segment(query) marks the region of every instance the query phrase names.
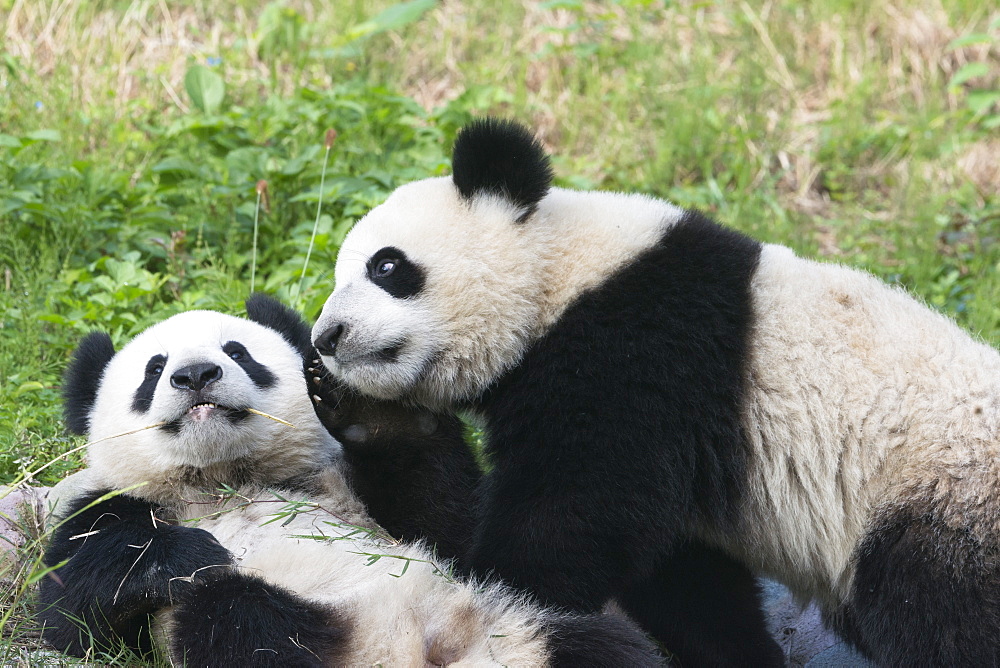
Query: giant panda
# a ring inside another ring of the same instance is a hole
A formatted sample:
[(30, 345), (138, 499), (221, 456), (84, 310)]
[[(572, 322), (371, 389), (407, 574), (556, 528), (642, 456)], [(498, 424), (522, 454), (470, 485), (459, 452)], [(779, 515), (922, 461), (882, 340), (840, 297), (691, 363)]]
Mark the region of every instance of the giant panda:
[[(655, 661), (655, 649), (638, 631), (619, 618), (567, 614), (542, 608), (505, 588), (458, 582), (422, 543), (393, 541), (373, 520), (347, 481), (355, 485), (365, 470), (345, 472), (344, 450), (319, 419), (307, 392), (304, 354), (309, 352), (309, 328), (296, 313), (260, 295), (247, 301), (248, 320), (205, 310), (181, 313), (147, 329), (116, 353), (106, 333), (89, 334), (78, 347), (64, 383), (68, 426), (89, 436), (88, 467), (54, 489), (58, 521), (44, 559), (53, 572), (42, 581), (40, 596), (44, 636), (59, 649), (81, 656), (122, 643), (145, 652), (158, 639), (173, 665), (204, 666), (406, 665), (577, 665), (581, 662), (641, 663)], [(350, 425), (338, 424), (336, 405), (323, 408), (334, 427), (356, 432), (405, 423), (428, 438), (410, 439), (406, 446), (418, 447), (439, 430), (423, 414), (412, 420), (394, 407), (386, 412), (355, 402)], [(375, 434), (354, 433), (354, 446), (380, 444)], [(426, 490), (447, 498), (448, 490)]]
[(434, 407), (462, 407), (483, 421), (492, 469), (484, 484), (482, 512), (466, 562), (476, 574), (493, 573), (555, 605), (592, 612), (612, 598), (676, 654), (690, 662), (772, 664), (782, 661), (776, 643), (766, 638), (753, 575), (777, 578), (802, 599), (816, 599), (831, 626), (881, 665), (998, 665), (1000, 649), (1000, 355), (946, 318), (862, 271), (800, 258), (787, 247), (759, 242), (694, 212), (645, 195), (556, 189), (547, 154), (531, 132), (511, 120), (482, 119), (463, 128), (453, 147), (453, 175), (404, 184), (360, 220), (345, 238), (335, 270), (336, 285), (313, 329), (313, 341), (332, 373), (364, 394)]

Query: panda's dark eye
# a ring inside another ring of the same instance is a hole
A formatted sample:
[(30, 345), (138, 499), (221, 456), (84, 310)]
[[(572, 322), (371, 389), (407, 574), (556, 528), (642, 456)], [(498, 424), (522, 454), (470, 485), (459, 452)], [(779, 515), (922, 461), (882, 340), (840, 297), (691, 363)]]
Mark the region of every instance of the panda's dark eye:
[(425, 279), (425, 273), (422, 267), (411, 259), (401, 250), (395, 247), (387, 246), (372, 254), (367, 263), (367, 269), (369, 280), (395, 298), (404, 299), (418, 295), (424, 287)]
[(165, 367), (165, 363), (166, 359), (161, 355), (157, 355), (150, 359), (146, 366), (145, 373), (148, 376), (157, 376), (161, 375)]
[(381, 259), (374, 264), (373, 278), (385, 278), (392, 274), (399, 262), (399, 259), (390, 259)]
[(236, 341), (229, 341), (222, 346), (222, 351), (240, 366), (247, 375), (258, 387), (265, 388), (273, 386), (277, 380), (274, 374), (265, 366), (256, 360), (248, 349), (242, 344)]

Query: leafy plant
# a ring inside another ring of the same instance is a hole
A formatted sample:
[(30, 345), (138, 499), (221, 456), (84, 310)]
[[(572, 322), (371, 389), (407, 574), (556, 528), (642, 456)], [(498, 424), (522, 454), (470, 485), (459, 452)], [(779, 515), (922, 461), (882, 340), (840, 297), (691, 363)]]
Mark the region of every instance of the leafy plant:
[[(948, 85), (955, 89), (968, 86), (965, 99), (967, 107), (982, 126), (987, 129), (994, 129), (1000, 126), (1000, 69), (995, 61), (991, 62), (983, 60), (966, 63), (953, 74)], [(990, 45), (991, 50), (1000, 50), (1000, 17), (996, 17), (990, 23), (987, 32), (967, 34), (952, 41), (949, 45), (949, 49), (954, 50), (978, 44)], [(977, 80), (990, 83), (973, 84)]]

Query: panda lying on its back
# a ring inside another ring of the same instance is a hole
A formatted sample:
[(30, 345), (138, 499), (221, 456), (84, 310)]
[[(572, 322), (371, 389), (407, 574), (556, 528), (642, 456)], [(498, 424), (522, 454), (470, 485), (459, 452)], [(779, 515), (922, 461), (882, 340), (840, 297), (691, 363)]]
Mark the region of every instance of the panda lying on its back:
[[(309, 352), (308, 329), (295, 313), (260, 295), (246, 303), (250, 321), (203, 310), (181, 314), (151, 327), (116, 354), (107, 335), (92, 334), (81, 343), (65, 382), (68, 426), (90, 436), (89, 467), (55, 490), (65, 506), (44, 560), (49, 567), (64, 563), (41, 583), (44, 636), (58, 648), (78, 655), (122, 641), (141, 650), (150, 649), (149, 615), (156, 613), (158, 633), (174, 663), (193, 666), (306, 665), (572, 664), (597, 657), (617, 662), (648, 661), (653, 654), (648, 642), (622, 621), (600, 616), (575, 616), (546, 611), (496, 586), (483, 589), (453, 581), (435, 568), (431, 553), (419, 544), (400, 544), (384, 538), (344, 480), (339, 446), (320, 422), (306, 393), (303, 353)], [(425, 423), (417, 428), (431, 441), (437, 426)], [(363, 466), (350, 475), (355, 484), (367, 475)], [(255, 410), (289, 421), (292, 427), (261, 416)], [(356, 434), (356, 446), (379, 441)], [(461, 439), (448, 425), (444, 439)], [(105, 494), (116, 488), (128, 491), (108, 499)], [(236, 492), (219, 494), (220, 486)]]
[(362, 219), (347, 236), (336, 269), (336, 287), (313, 330), (314, 342), (332, 373), (362, 392), (384, 398), (410, 397), (430, 407), (467, 406), (484, 417), (493, 465), (470, 565), (477, 573), (495, 572), (549, 602), (594, 611), (612, 597), (683, 659), (713, 663), (778, 663), (782, 655), (764, 633), (752, 572), (771, 574), (805, 598), (817, 598), (836, 628), (878, 662), (886, 664), (998, 665), (1000, 655), (1000, 355), (909, 297), (861, 272), (797, 258), (788, 248), (762, 244), (698, 215), (646, 196), (551, 189), (549, 160), (530, 132), (513, 123), (486, 119), (463, 129), (454, 147), (454, 175), (404, 185)]

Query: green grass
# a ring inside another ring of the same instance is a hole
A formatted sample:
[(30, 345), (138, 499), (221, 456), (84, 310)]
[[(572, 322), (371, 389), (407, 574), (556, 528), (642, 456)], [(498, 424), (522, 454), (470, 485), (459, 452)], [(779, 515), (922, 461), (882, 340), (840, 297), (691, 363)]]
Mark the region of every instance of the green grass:
[[(266, 179), (268, 207), (261, 216), (257, 285), (315, 316), (330, 287), (338, 245), (352, 222), (402, 182), (448, 171), (448, 151), (456, 129), (474, 115), (490, 112), (515, 117), (533, 125), (553, 152), (560, 185), (646, 192), (702, 209), (762, 240), (786, 244), (803, 254), (861, 267), (906, 288), (996, 346), (1000, 343), (1000, 140), (996, 135), (1000, 110), (981, 102), (1000, 89), (1000, 12), (974, 0), (725, 3), (630, 0), (602, 3), (561, 0), (516, 3), (352, 2), (129, 1), (0, 0), (5, 39), (0, 44), (0, 485), (82, 443), (60, 427), (59, 378), (75, 342), (92, 327), (106, 328), (119, 344), (153, 321), (195, 306), (238, 312), (249, 288), (255, 185)], [(324, 132), (336, 128), (317, 239), (301, 295), (296, 292), (316, 214)], [(81, 464), (76, 455), (49, 468), (36, 482), (51, 484)]]

